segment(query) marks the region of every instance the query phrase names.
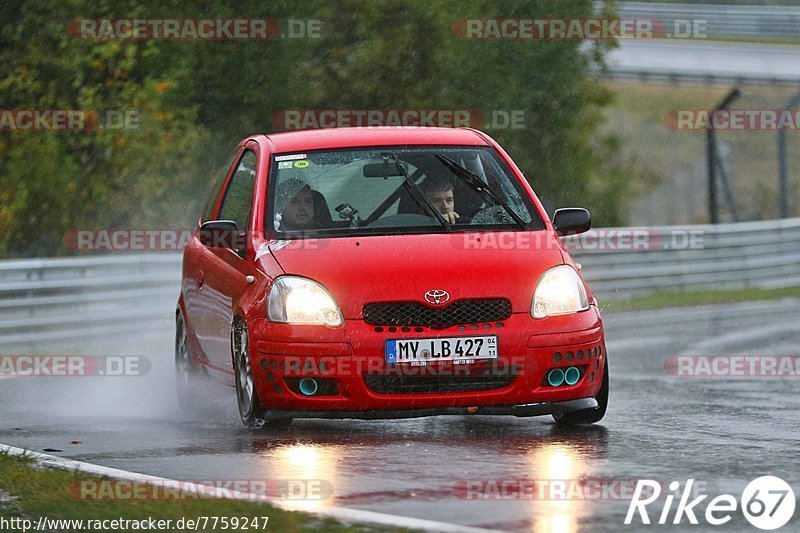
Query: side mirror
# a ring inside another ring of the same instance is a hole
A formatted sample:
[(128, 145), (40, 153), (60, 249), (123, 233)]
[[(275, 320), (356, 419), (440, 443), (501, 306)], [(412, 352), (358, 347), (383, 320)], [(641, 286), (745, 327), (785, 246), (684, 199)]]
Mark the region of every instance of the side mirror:
[(586, 209), (580, 208), (562, 208), (555, 211), (553, 219), (553, 223), (556, 231), (559, 236), (564, 236), (578, 234), (588, 231), (591, 227), (591, 215)]
[(239, 253), (246, 251), (246, 242), (245, 235), (239, 231), (237, 224), (233, 221), (229, 220), (215, 220), (203, 223), (200, 229), (199, 238), (203, 245), (210, 248), (227, 248), (232, 249)]

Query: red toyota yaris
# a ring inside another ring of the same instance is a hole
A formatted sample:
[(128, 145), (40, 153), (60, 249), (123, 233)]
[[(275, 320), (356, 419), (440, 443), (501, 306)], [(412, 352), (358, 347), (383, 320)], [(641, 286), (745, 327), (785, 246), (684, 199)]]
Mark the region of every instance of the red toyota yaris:
[(254, 136), (241, 141), (205, 208), (196, 233), (184, 251), (182, 287), (176, 314), (176, 370), (180, 404), (191, 406), (209, 378), (235, 386), (241, 418), (249, 426), (286, 424), (294, 418), (398, 418), (436, 415), (552, 415), (560, 423), (597, 423), (606, 414), (609, 380), (603, 329), (597, 303), (557, 236), (586, 231), (591, 225), (588, 211), (574, 208), (556, 210), (552, 223), (525, 178), (504, 150), (486, 134), (472, 129), (383, 127), (330, 129)]

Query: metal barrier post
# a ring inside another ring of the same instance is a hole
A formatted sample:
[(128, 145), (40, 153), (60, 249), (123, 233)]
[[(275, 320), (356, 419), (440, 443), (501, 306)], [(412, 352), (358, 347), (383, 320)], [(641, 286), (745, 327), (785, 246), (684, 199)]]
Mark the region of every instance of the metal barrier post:
[[(788, 175), (786, 133), (786, 129), (778, 129), (778, 135), (779, 180), (779, 209), (781, 218), (789, 218), (789, 198)], [(800, 91), (782, 106), (782, 110), (789, 110), (800, 103)]]
[[(713, 125), (713, 114), (710, 126), (707, 131), (707, 158), (708, 178), (709, 200), (709, 217), (712, 224), (719, 224), (719, 212), (716, 182), (716, 172), (718, 161), (718, 157), (716, 149), (716, 137)], [(715, 107), (715, 112), (725, 109), (731, 105), (731, 103), (741, 96), (741, 91), (735, 86), (722, 101)]]

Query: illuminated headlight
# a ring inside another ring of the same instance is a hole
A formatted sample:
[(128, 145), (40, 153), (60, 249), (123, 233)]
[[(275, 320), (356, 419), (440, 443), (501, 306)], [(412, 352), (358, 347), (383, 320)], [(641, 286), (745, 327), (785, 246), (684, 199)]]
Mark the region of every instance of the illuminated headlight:
[(531, 309), (531, 313), (534, 318), (544, 318), (548, 316), (574, 313), (588, 309), (589, 301), (584, 285), (575, 270), (570, 265), (560, 265), (547, 270), (539, 279), (535, 291)]
[(311, 280), (299, 277), (285, 276), (276, 279), (273, 283), (268, 296), (268, 317), (271, 321), (276, 322), (295, 324), (320, 324), (333, 327), (341, 326), (345, 322), (338, 306), (331, 295), (319, 284)]

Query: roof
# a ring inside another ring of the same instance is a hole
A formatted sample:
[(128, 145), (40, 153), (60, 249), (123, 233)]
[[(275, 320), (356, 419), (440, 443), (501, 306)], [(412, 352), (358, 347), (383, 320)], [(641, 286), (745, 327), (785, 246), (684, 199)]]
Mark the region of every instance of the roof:
[(419, 127), (346, 127), (297, 131), (265, 135), (274, 153), (278, 153), (317, 149), (328, 149), (352, 147), (404, 145), (452, 145), (485, 146), (489, 144), (477, 130), (465, 128)]

